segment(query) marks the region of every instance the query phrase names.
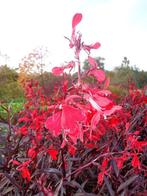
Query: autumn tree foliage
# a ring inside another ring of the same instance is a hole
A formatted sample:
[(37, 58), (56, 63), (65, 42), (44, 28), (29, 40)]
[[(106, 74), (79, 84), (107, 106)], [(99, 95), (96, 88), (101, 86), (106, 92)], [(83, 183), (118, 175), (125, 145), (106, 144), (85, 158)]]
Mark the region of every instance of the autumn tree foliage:
[(22, 59), (19, 65), (19, 81), (21, 85), (25, 84), (25, 82), (33, 78), (38, 74), (42, 76), (43, 74), (43, 67), (45, 66), (44, 59), (48, 54), (48, 49), (45, 47), (38, 47), (40, 48), (36, 48), (31, 52), (23, 58)]
[[(82, 38), (82, 34), (76, 31), (77, 25), (82, 21), (82, 14), (78, 13), (73, 16), (72, 23), (72, 35), (69, 39), (69, 47), (74, 50), (75, 59), (60, 67), (53, 67), (52, 74), (63, 77), (60, 87), (54, 89), (54, 96), (50, 98), (44, 95), (43, 90), (36, 81), (29, 81), (26, 86), (25, 90), (26, 102), (24, 106), (24, 110), (20, 112), (17, 124), (13, 126), (10, 125), (5, 144), (1, 149), (0, 176), (0, 190), (3, 195), (64, 195), (72, 195), (76, 194), (81, 195), (134, 195), (140, 193), (144, 194), (146, 190), (147, 174), (147, 117), (147, 107), (146, 109), (147, 99), (144, 93), (133, 89), (130, 93), (119, 105), (116, 105), (111, 92), (107, 89), (109, 85), (110, 79), (106, 77), (104, 70), (100, 68), (96, 61), (91, 54), (91, 50), (100, 48), (100, 43), (98, 42), (88, 45), (83, 42)], [(86, 52), (88, 56), (88, 61), (90, 65), (89, 69), (84, 72), (81, 69), (80, 54), (82, 50)], [(78, 67), (78, 78), (69, 85), (67, 78), (67, 72), (72, 70), (74, 67)], [(92, 76), (96, 81), (95, 85), (83, 82), (86, 76)]]

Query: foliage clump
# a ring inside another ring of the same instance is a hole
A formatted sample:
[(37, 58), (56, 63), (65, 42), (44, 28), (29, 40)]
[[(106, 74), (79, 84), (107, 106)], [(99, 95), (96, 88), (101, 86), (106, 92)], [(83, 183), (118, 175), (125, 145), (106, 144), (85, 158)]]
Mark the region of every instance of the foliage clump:
[[(147, 99), (144, 93), (137, 90), (131, 90), (129, 95), (117, 106), (112, 94), (108, 89), (110, 79), (106, 77), (104, 70), (99, 67), (96, 61), (91, 55), (91, 50), (100, 48), (100, 43), (96, 43), (88, 45), (83, 42), (81, 33), (76, 32), (76, 28), (82, 19), (82, 14), (76, 13), (72, 20), (72, 34), (69, 40), (69, 45), (74, 51), (75, 59), (61, 67), (55, 67), (51, 70), (54, 75), (64, 77), (59, 89), (55, 89), (52, 99), (45, 95), (42, 89), (36, 81), (31, 81), (26, 84), (25, 89), (26, 102), (23, 109), (19, 114), (17, 123), (14, 127), (9, 120), (8, 134), (5, 137), (5, 142), (0, 149), (1, 153), (0, 158), (0, 191), (2, 195), (76, 195), (120, 195), (135, 195), (139, 193), (145, 193), (147, 181), (147, 117), (147, 107), (146, 109)], [(88, 61), (91, 66), (85, 72), (81, 72), (80, 55), (82, 49), (88, 54)], [(76, 66), (78, 69), (78, 78), (69, 85), (66, 72), (71, 70)], [(86, 76), (92, 76), (96, 81), (95, 85), (83, 82)]]

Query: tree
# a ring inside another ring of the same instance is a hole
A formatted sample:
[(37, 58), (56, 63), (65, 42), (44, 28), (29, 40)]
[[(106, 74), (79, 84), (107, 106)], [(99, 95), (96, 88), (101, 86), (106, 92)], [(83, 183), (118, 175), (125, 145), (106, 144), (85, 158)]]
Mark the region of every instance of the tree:
[(27, 80), (32, 78), (33, 77), (37, 74), (38, 75), (39, 73), (42, 77), (42, 83), (44, 82), (43, 77), (43, 68), (45, 65), (45, 57), (47, 57), (48, 53), (48, 51), (46, 47), (40, 47), (33, 50), (33, 51), (23, 58), (20, 64), (19, 65), (19, 82), (22, 84), (24, 84)]
[(12, 99), (18, 98), (23, 96), (22, 90), (21, 89), (19, 85), (17, 79), (18, 81), (18, 74), (15, 69), (11, 69), (6, 65), (2, 65), (4, 66), (0, 66), (0, 99), (5, 100), (3, 101), (8, 101)]

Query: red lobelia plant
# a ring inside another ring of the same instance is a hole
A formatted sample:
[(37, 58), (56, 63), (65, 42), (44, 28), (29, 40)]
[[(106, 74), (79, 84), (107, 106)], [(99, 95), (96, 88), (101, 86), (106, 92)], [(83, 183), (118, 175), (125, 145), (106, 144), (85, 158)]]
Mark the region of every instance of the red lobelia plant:
[[(17, 126), (9, 126), (9, 134), (6, 138), (5, 146), (3, 145), (1, 149), (0, 176), (0, 192), (4, 195), (71, 195), (77, 194), (86, 195), (101, 195), (113, 195), (126, 194), (133, 195), (139, 192), (144, 192), (146, 188), (147, 174), (147, 165), (146, 161), (147, 147), (147, 120), (146, 116), (147, 112), (146, 106), (147, 100), (144, 94), (133, 90), (130, 95), (124, 99), (120, 106), (116, 105), (111, 98), (111, 92), (107, 89), (110, 80), (106, 78), (104, 70), (100, 69), (98, 64), (91, 55), (91, 50), (100, 48), (100, 43), (97, 42), (93, 44), (87, 45), (83, 42), (81, 33), (76, 32), (76, 28), (82, 19), (82, 14), (76, 13), (72, 20), (72, 34), (69, 40), (69, 45), (74, 51), (75, 59), (61, 67), (54, 67), (51, 72), (55, 75), (62, 75), (63, 79), (60, 88), (55, 90), (54, 97), (50, 99), (44, 95), (41, 87), (34, 81), (30, 81), (26, 86), (26, 102), (23, 109), (19, 115)], [(81, 69), (80, 54), (83, 49), (88, 54), (88, 61), (91, 66), (88, 71), (82, 72)], [(71, 71), (76, 65), (78, 68), (78, 79), (73, 81), (72, 85), (68, 85), (67, 70)], [(85, 77), (90, 76), (96, 79), (95, 85), (88, 84), (84, 82)]]

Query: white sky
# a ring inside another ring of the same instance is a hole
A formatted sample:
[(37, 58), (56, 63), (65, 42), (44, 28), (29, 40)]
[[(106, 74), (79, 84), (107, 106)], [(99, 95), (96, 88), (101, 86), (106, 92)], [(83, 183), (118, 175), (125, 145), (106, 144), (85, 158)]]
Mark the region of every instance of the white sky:
[[(68, 41), (64, 39), (64, 35), (70, 37), (71, 31), (71, 23), (72, 17), (75, 13), (80, 12), (83, 14), (83, 19), (78, 28), (83, 35), (83, 39), (85, 43), (90, 44), (99, 41), (101, 44), (101, 48), (93, 52), (93, 56), (100, 56), (105, 58), (105, 68), (109, 70), (120, 65), (124, 56), (127, 56), (131, 65), (135, 65), (139, 68), (147, 71), (147, 4), (147, 0), (0, 0), (0, 51), (2, 55), (7, 54), (10, 58), (7, 62), (11, 67), (17, 67), (21, 59), (35, 48), (41, 46), (46, 46), (49, 51), (49, 56), (47, 62), (51, 62), (48, 69), (49, 71), (52, 66), (58, 66), (65, 61), (72, 60), (74, 56), (68, 45)], [(6, 63), (6, 58), (0, 56), (0, 64)]]

